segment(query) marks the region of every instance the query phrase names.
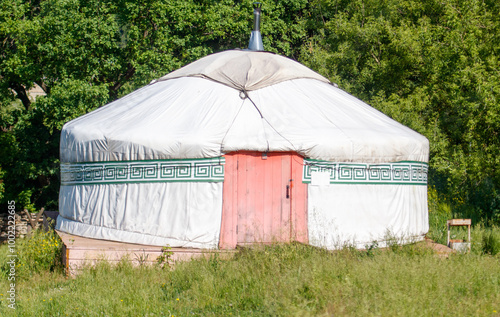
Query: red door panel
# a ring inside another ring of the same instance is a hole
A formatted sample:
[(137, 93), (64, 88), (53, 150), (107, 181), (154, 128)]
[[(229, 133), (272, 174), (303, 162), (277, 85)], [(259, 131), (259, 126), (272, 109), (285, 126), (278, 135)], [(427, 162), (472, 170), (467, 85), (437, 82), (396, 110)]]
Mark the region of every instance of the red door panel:
[(303, 158), (294, 153), (284, 153), (278, 152), (263, 154), (259, 152), (234, 152), (226, 155), (225, 176), (223, 196), (223, 208), (220, 248), (233, 248), (238, 244), (242, 245), (256, 243), (288, 242), (292, 240), (307, 242), (307, 213), (306, 185), (301, 183)]

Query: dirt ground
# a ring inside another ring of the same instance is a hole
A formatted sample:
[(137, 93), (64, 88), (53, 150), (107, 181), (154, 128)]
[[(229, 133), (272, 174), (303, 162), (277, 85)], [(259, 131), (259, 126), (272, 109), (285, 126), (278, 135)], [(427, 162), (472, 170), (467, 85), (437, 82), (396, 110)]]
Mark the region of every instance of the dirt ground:
[(430, 239), (426, 238), (423, 243), (425, 246), (433, 249), (437, 255), (444, 257), (448, 257), (448, 255), (454, 252), (452, 249), (444, 245), (437, 243)]

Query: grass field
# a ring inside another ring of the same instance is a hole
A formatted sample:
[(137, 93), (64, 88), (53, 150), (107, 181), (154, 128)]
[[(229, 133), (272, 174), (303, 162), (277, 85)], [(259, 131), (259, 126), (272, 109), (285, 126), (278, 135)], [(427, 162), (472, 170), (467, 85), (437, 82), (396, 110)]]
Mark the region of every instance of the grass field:
[[(262, 246), (251, 249), (241, 249), (233, 258), (223, 260), (215, 254), (209, 257), (176, 264), (173, 270), (168, 266), (132, 267), (125, 261), (113, 267), (104, 262), (97, 266), (85, 268), (77, 278), (67, 278), (64, 274), (60, 262), (61, 241), (54, 232), (37, 232), (29, 239), (16, 239), (17, 256), (15, 280), (16, 310), (8, 308), (10, 291), (8, 255), (8, 245), (0, 245), (0, 316), (410, 316), (500, 316), (500, 228), (476, 220), (472, 232), (472, 251), (466, 254), (454, 254), (444, 257), (422, 243), (402, 246), (393, 244), (385, 250), (367, 246), (366, 250), (357, 250), (348, 247), (334, 252), (299, 244)], [(429, 238), (444, 245), (447, 237), (446, 219), (464, 217), (454, 213), (451, 205), (438, 197), (432, 186), (429, 192)], [(452, 238), (459, 239), (466, 236), (466, 230), (454, 230)]]
[[(58, 264), (54, 264), (59, 246), (53, 235), (39, 233), (32, 238), (33, 242), (25, 241), (20, 243), (18, 252), (35, 256), (37, 245), (45, 245), (47, 258), (39, 257), (31, 262), (29, 269), (25, 268), (30, 259), (20, 258), (16, 283), (16, 310), (9, 308), (7, 299), (9, 286), (4, 262), (1, 267), (0, 290), (0, 316), (335, 316), (500, 316), (500, 257), (476, 252), (452, 255), (447, 258), (438, 256), (430, 249), (418, 245), (396, 246), (386, 250), (374, 249), (360, 251), (347, 248), (337, 252), (330, 252), (301, 244), (281, 245), (244, 249), (229, 260), (223, 260), (216, 256), (177, 264), (175, 270), (158, 267), (132, 267), (124, 262), (113, 268), (104, 263), (94, 268), (87, 268), (77, 278), (67, 279)], [(7, 253), (5, 244), (0, 250), (2, 257)]]

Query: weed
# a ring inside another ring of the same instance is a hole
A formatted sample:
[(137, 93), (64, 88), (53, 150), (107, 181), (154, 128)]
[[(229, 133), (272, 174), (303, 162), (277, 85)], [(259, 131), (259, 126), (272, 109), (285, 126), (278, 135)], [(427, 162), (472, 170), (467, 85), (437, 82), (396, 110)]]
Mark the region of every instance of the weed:
[(488, 230), (488, 232), (487, 233), (483, 235), (483, 239), (482, 250), (483, 254), (489, 254), (494, 256), (495, 255), (499, 253), (500, 253), (500, 240), (493, 230)]
[(378, 243), (375, 239), (370, 245), (366, 245), (365, 247), (366, 251), (366, 256), (369, 257), (374, 257), (378, 248)]
[(144, 248), (142, 251), (142, 254), (135, 254), (135, 259), (138, 263), (141, 267), (142, 266), (146, 265), (149, 259), (149, 254), (146, 254)]
[(163, 247), (162, 248), (162, 253), (158, 256), (156, 260), (159, 267), (163, 268), (167, 267), (169, 270), (173, 264), (173, 260), (172, 258), (174, 253), (171, 251), (171, 247), (169, 246), (165, 246)]
[[(15, 245), (16, 259), (16, 273), (18, 278), (26, 278), (40, 272), (57, 270), (58, 269), (62, 270), (61, 256), (62, 242), (54, 230), (46, 231), (39, 229), (33, 231), (29, 237), (22, 239), (17, 239)], [(3, 257), (0, 261), (0, 275), (6, 275), (10, 268), (7, 262), (7, 257)]]

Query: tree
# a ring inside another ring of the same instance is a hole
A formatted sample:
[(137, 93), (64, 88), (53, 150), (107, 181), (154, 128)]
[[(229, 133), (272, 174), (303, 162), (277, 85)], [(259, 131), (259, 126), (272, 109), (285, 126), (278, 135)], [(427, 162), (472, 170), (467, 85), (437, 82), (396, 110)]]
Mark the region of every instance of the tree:
[[(15, 199), (19, 208), (57, 208), (59, 184), (59, 143), (60, 131), (64, 123), (118, 98), (181, 66), (213, 52), (247, 46), (252, 24), (252, 1), (239, 1), (121, 0), (117, 1), (101, 0), (0, 0), (0, 100), (1, 104), (0, 119), (0, 167), (4, 174), (0, 179), (5, 187), (3, 201)], [(265, 49), (298, 58), (301, 43), (310, 31), (306, 22), (308, 2), (304, 0), (270, 1), (263, 4), (263, 32)], [(47, 95), (32, 100), (28, 92), (36, 83)]]
[[(466, 204), (478, 217), (500, 220), (500, 140), (499, 97), (500, 3), (492, 0), (451, 1), (341, 0), (275, 0), (263, 2), (262, 31), (265, 49), (299, 60), (337, 83), (346, 90), (402, 123), (427, 136), (431, 145), (431, 181), (443, 192)], [(58, 147), (60, 130), (64, 123), (120, 97), (181, 66), (214, 52), (247, 46), (252, 23), (252, 1), (164, 0), (118, 0), (0, 0), (0, 194), (3, 201), (17, 199), (19, 208), (57, 208), (59, 161)], [(33, 101), (27, 91), (37, 83), (47, 95)]]
[(320, 32), (310, 39), (301, 56), (306, 63), (336, 81), (344, 88), (400, 122), (427, 136), (431, 145), (430, 169), (433, 182), (459, 201), (465, 200), (474, 205), (477, 218), (483, 216), (500, 220), (500, 137), (499, 101), (500, 86), (498, 53), (500, 48), (499, 19), (500, 7), (496, 1), (396, 1), (392, 0), (380, 1), (363, 0), (349, 1), (324, 0), (314, 2), (313, 11), (322, 17), (323, 25)]

